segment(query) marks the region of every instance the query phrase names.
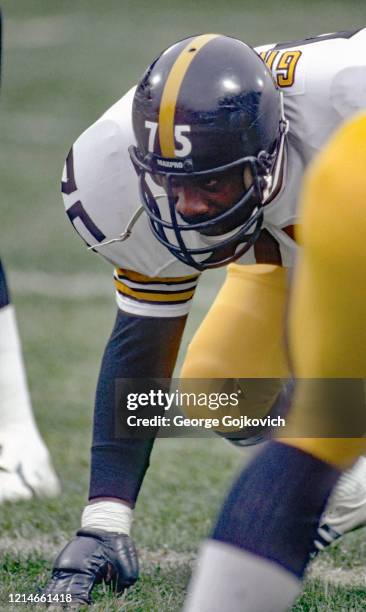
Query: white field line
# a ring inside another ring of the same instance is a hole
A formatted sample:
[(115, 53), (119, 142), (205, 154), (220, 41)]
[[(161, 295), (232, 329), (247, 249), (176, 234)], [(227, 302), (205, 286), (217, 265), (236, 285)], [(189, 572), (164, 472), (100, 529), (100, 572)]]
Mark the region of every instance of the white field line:
[[(55, 558), (67, 541), (63, 539), (51, 539), (45, 535), (32, 539), (24, 538), (20, 537), (16, 538), (5, 537), (0, 538), (0, 554), (7, 553), (11, 555), (18, 556), (42, 555), (51, 562)], [(336, 567), (319, 556), (311, 565), (306, 576), (308, 580), (317, 579), (324, 583), (329, 583), (338, 586), (352, 587), (351, 586), (366, 587), (366, 566), (360, 566), (349, 569), (345, 569)], [(192, 566), (196, 556), (194, 553), (183, 553), (167, 548), (163, 548), (153, 551), (143, 548), (139, 550), (139, 557), (143, 571), (158, 566), (167, 568), (172, 566), (183, 565), (187, 565)]]
[(56, 297), (67, 299), (74, 299), (100, 297), (114, 297), (114, 289), (112, 271), (104, 275), (99, 273), (95, 275), (86, 273), (68, 274), (52, 274), (44, 272), (26, 272), (13, 270), (9, 272), (10, 288), (15, 294), (22, 295), (34, 295)]
[(354, 586), (361, 586), (366, 587), (366, 566), (357, 566), (353, 568), (346, 568), (337, 567), (325, 561), (320, 555), (310, 566), (306, 576), (309, 579), (317, 579), (324, 583), (330, 583), (339, 586), (345, 586), (349, 587)]
[[(8, 272), (10, 281), (10, 288), (15, 294), (22, 295), (32, 295), (47, 296), (65, 299), (77, 299), (99, 297), (109, 297), (114, 296), (114, 288), (112, 272), (112, 267), (110, 273), (106, 270), (106, 274), (77, 273), (69, 274), (54, 274), (38, 271), (34, 271), (26, 272), (18, 270), (11, 270)], [(194, 309), (206, 311), (216, 295), (220, 285), (216, 278), (212, 287), (199, 285), (193, 301)]]
[[(20, 537), (16, 538), (4, 537), (0, 538), (0, 555), (7, 553), (11, 555), (20, 556), (29, 556), (33, 554), (42, 555), (51, 561), (55, 558), (67, 541), (63, 539), (51, 539), (46, 535), (31, 539)], [(195, 556), (193, 553), (182, 553), (167, 548), (163, 548), (153, 551), (142, 548), (139, 551), (139, 558), (142, 568), (154, 566), (189, 565), (193, 563)]]

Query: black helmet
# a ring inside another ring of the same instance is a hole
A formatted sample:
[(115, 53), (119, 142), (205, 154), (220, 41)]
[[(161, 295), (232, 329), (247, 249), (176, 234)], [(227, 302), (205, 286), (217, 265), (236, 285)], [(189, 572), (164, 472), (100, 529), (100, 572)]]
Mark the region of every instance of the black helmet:
[[(209, 34), (188, 38), (175, 44), (163, 52), (149, 67), (138, 84), (134, 97), (132, 115), (137, 147), (130, 147), (130, 155), (139, 177), (142, 202), (149, 217), (152, 230), (158, 240), (183, 262), (200, 270), (220, 266), (236, 259), (248, 250), (259, 236), (263, 218), (262, 208), (275, 186), (283, 150), (287, 123), (284, 118), (282, 96), (265, 64), (253, 49), (239, 40), (216, 34)], [(249, 166), (252, 183), (248, 189), (243, 188), (243, 196), (230, 208), (206, 221), (187, 223), (179, 218), (172, 186), (174, 181), (220, 173), (238, 167)], [(215, 225), (228, 228), (213, 240), (210, 229)], [(205, 234), (211, 234), (210, 239), (205, 241)]]

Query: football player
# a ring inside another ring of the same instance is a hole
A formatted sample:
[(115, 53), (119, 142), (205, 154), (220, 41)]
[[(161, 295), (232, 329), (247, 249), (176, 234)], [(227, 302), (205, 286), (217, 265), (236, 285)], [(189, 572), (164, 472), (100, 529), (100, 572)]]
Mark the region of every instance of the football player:
[[(366, 112), (344, 125), (318, 157), (306, 178), (303, 198), (301, 240), (304, 248), (295, 271), (289, 314), (289, 338), (294, 371), (298, 377), (293, 404), (289, 432), (295, 436), (270, 443), (240, 476), (223, 507), (212, 537), (204, 547), (185, 607), (186, 612), (240, 612), (283, 612), (289, 608), (300, 591), (302, 578), (312, 550), (319, 517), (328, 496), (341, 471), (350, 466), (361, 452), (366, 451), (366, 418), (364, 388), (366, 373), (366, 344), (365, 283), (362, 287), (357, 280), (366, 278), (366, 217), (364, 205), (366, 193), (365, 169), (366, 165)], [(315, 423), (319, 438), (302, 437)], [(349, 171), (355, 178), (351, 190), (344, 178)], [(348, 433), (350, 438), (333, 438), (338, 424), (340, 435)], [(344, 239), (345, 227), (350, 234)]]
[[(104, 354), (96, 393), (89, 502), (82, 515), (81, 528), (57, 559), (46, 593), (71, 592), (75, 601), (88, 602), (95, 582), (104, 578), (118, 582), (120, 590), (137, 580), (137, 561), (129, 539), (133, 509), (149, 463), (153, 440), (120, 438), (115, 433), (115, 406), (126, 406), (126, 394), (132, 385), (115, 385), (118, 379), (168, 378), (172, 375), (188, 311), (201, 271), (228, 264), (227, 279), (189, 348), (181, 376), (187, 378), (212, 379), (241, 378), (261, 380), (250, 394), (253, 412), (260, 414), (286, 410), (289, 398), (284, 381), (291, 378), (283, 338), (288, 275), (296, 254), (295, 227), (299, 223), (298, 198), (301, 181), (307, 164), (345, 118), (366, 105), (364, 86), (366, 30), (357, 30), (253, 49), (238, 40), (213, 33), (187, 38), (164, 51), (148, 68), (140, 82), (79, 137), (67, 156), (62, 187), (67, 216), (87, 244), (116, 266), (114, 274), (118, 309), (115, 325)], [(360, 477), (357, 483), (362, 509), (357, 515), (347, 506), (347, 521), (337, 524), (337, 534), (365, 521), (365, 485)], [(240, 444), (250, 442), (244, 432)]]
[[(0, 259), (0, 503), (4, 501), (14, 501), (30, 498), (34, 495), (41, 496), (56, 496), (60, 490), (59, 482), (51, 463), (48, 451), (40, 435), (34, 419), (27, 384), (15, 316), (15, 311), (10, 299), (4, 268)], [(1, 74), (2, 44), (2, 16), (0, 10), (0, 76)]]

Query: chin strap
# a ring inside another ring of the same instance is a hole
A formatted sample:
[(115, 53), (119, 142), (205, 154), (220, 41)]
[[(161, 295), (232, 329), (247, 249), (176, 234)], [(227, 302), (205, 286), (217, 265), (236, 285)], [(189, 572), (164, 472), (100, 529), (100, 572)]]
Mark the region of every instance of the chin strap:
[(126, 240), (130, 237), (132, 230), (139, 218), (144, 211), (144, 207), (140, 206), (133, 214), (127, 225), (125, 229), (118, 237), (99, 243), (97, 243), (88, 247), (88, 250), (93, 250), (118, 242), (122, 242)]
[(273, 172), (267, 185), (263, 191), (264, 195), (264, 203), (266, 203), (277, 189), (280, 180), (282, 175), (282, 165), (285, 153), (285, 148), (286, 136), (289, 130), (289, 121), (285, 118), (283, 96), (282, 92), (280, 92), (281, 108), (280, 131), (280, 141), (278, 153)]

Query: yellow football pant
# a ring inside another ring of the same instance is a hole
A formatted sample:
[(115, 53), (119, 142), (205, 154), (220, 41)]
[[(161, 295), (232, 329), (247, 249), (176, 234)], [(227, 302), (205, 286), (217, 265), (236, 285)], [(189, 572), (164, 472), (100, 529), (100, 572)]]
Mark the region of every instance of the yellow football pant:
[[(296, 375), (305, 378), (327, 378), (346, 379), (344, 389), (349, 391), (348, 398), (341, 385), (336, 385), (302, 382), (297, 385), (291, 416), (290, 434), (301, 436), (308, 426), (315, 423), (318, 432), (332, 431), (339, 423), (356, 436), (364, 436), (366, 431), (365, 393), (362, 379), (366, 379), (366, 114), (349, 121), (339, 130), (310, 169), (305, 182), (302, 201), (302, 226), (300, 237), (303, 247), (296, 271), (292, 288), (289, 317), (290, 350)], [(326, 437), (320, 438), (283, 439), (339, 467), (348, 467), (366, 448), (366, 438), (355, 437), (343, 438)]]
[[(300, 238), (304, 247), (293, 280), (289, 319), (290, 352), (296, 376), (307, 380), (297, 385), (287, 436), (282, 441), (296, 446), (324, 460), (343, 468), (352, 464), (359, 454), (366, 450), (366, 438), (360, 438), (366, 433), (364, 390), (357, 381), (349, 396), (324, 380), (324, 387), (316, 380), (313, 385), (308, 379), (366, 379), (366, 115), (352, 121), (340, 130), (312, 167), (305, 183), (302, 205), (302, 232)], [(260, 416), (268, 413), (288, 372), (283, 340), (286, 298), (286, 271), (271, 265), (242, 266), (231, 265), (228, 269), (227, 279), (213, 305), (190, 345), (182, 371), (183, 378), (258, 378), (258, 385), (248, 393), (250, 401), (245, 408), (245, 414)], [(342, 425), (350, 420), (354, 437), (344, 438), (331, 436), (332, 431), (342, 431)], [(324, 437), (303, 437), (308, 431), (319, 436), (324, 432)], [(278, 378), (278, 382), (260, 381), (265, 378)]]
[(184, 411), (191, 417), (221, 417), (228, 413), (234, 417), (244, 414), (249, 417), (265, 416), (272, 406), (282, 386), (283, 379), (289, 376), (284, 346), (284, 327), (287, 286), (287, 273), (285, 269), (274, 265), (261, 265), (244, 266), (232, 264), (228, 267), (227, 278), (214, 303), (190, 344), (180, 377), (187, 379), (207, 379), (207, 389), (203, 381), (199, 382), (194, 390), (194, 383), (185, 384), (184, 391), (208, 392), (221, 391), (212, 379), (239, 378), (251, 378), (256, 380), (245, 382), (245, 399), (238, 410), (223, 408), (214, 412), (200, 408), (192, 410), (187, 406)]

